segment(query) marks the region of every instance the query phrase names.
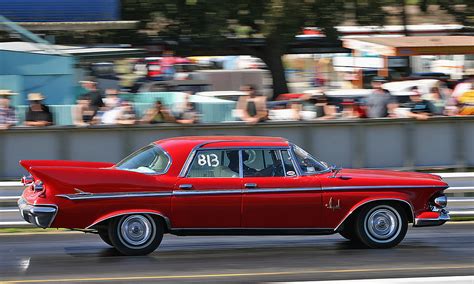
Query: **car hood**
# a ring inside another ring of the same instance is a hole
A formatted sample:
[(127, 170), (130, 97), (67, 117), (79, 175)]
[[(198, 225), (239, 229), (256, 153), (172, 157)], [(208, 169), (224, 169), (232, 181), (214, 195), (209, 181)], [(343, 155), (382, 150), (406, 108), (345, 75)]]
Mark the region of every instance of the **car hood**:
[(346, 179), (349, 184), (358, 185), (381, 185), (388, 186), (392, 185), (417, 186), (421, 186), (448, 187), (447, 183), (439, 176), (427, 173), (405, 172), (389, 170), (353, 169), (342, 169), (337, 176)]
[(439, 180), (443, 180), (440, 176), (432, 174), (426, 173), (410, 172), (406, 172), (390, 170), (384, 170), (362, 169), (344, 169), (339, 173), (361, 177), (374, 178), (399, 178), (418, 179)]

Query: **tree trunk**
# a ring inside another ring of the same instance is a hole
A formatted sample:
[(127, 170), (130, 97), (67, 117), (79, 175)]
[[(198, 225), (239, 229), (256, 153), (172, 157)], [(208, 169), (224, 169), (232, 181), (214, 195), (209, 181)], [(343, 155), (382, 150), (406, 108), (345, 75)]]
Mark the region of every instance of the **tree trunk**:
[(261, 59), (262, 59), (269, 69), (272, 77), (273, 83), (273, 99), (275, 99), (278, 95), (290, 92), (289, 91), (285, 75), (285, 71), (282, 60), (283, 53), (281, 49), (272, 44), (267, 43), (261, 51), (256, 54)]

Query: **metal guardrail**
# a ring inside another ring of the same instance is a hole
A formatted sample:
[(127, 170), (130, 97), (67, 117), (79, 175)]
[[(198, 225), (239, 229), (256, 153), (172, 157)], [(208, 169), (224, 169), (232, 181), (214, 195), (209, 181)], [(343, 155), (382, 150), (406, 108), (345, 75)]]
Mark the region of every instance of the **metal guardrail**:
[[(450, 186), (445, 192), (448, 197), (448, 209), (452, 217), (474, 217), (474, 172), (472, 173), (435, 173), (442, 177)], [(17, 207), (16, 206), (16, 202), (20, 197), (23, 187), (20, 182), (0, 182), (0, 228), (4, 228), (31, 227), (32, 225), (22, 220)]]

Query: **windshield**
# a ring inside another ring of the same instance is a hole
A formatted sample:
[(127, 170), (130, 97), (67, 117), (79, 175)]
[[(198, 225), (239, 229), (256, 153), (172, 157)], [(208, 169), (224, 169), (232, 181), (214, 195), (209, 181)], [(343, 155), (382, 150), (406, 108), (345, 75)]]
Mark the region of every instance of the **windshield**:
[(312, 156), (307, 152), (301, 148), (295, 145), (293, 145), (293, 150), (295, 154), (298, 166), (300, 167), (301, 171), (305, 174), (312, 174), (329, 170), (328, 166), (325, 162), (319, 161)]
[(134, 171), (142, 173), (157, 174), (163, 174), (167, 170), (168, 166), (171, 162), (168, 154), (161, 148), (155, 145), (149, 145), (133, 153), (117, 164), (116, 168), (123, 170), (127, 170)]

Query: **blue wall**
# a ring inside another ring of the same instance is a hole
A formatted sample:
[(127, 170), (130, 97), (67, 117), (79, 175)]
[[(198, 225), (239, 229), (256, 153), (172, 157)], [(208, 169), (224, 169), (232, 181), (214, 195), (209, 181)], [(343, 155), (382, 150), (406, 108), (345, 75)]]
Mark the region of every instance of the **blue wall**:
[(75, 102), (74, 93), (75, 80), (74, 71), (74, 58), (71, 56), (66, 56), (39, 54), (22, 52), (4, 51), (0, 50), (0, 89), (9, 89), (20, 94), (13, 98), (13, 105), (27, 104), (27, 94), (33, 92), (41, 92), (46, 98), (47, 104), (72, 104)]
[(111, 21), (120, 19), (120, 0), (0, 0), (0, 14), (15, 22), (55, 22), (102, 21)]

